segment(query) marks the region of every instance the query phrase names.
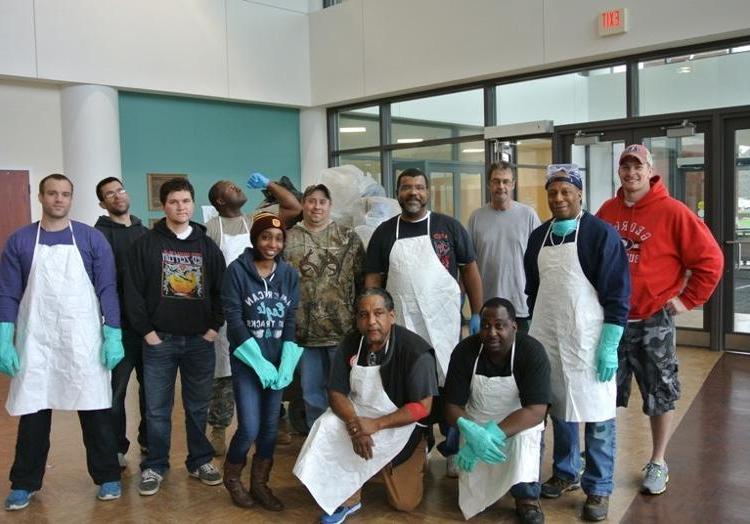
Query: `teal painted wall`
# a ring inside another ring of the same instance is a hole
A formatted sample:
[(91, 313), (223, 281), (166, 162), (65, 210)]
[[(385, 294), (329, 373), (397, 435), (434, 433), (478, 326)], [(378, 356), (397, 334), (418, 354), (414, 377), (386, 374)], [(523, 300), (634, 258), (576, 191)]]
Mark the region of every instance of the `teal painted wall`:
[(286, 174), (299, 189), (300, 176), (299, 111), (294, 109), (125, 92), (119, 94), (119, 106), (122, 170), (123, 181), (131, 197), (131, 212), (147, 223), (149, 218), (159, 218), (164, 215), (159, 211), (148, 211), (147, 173), (186, 173), (195, 189), (196, 208), (193, 220), (202, 222), (201, 205), (208, 205), (208, 191), (212, 184), (221, 179), (230, 179), (244, 189), (249, 199), (244, 211), (253, 210), (263, 198), (261, 191), (244, 188), (249, 172), (260, 171), (274, 181)]

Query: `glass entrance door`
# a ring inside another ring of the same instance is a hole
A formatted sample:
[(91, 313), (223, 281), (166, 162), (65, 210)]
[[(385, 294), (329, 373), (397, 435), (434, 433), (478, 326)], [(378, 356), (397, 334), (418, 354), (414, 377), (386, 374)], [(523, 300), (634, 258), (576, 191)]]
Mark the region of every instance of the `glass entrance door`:
[(728, 120), (725, 130), (725, 152), (727, 193), (725, 213), (727, 217), (725, 252), (727, 263), (723, 284), (724, 288), (724, 301), (725, 347), (729, 349), (750, 352), (750, 118)]
[[(706, 171), (707, 131), (707, 125), (698, 124), (692, 136), (672, 138), (666, 136), (667, 127), (642, 128), (588, 133), (587, 137), (596, 136), (599, 141), (577, 146), (574, 131), (559, 136), (562, 144), (563, 161), (577, 163), (584, 170), (584, 209), (595, 214), (603, 202), (615, 195), (620, 183), (618, 174), (619, 156), (626, 145), (640, 143), (648, 147), (653, 156), (655, 173), (661, 176), (671, 195), (684, 203), (702, 220), (708, 220), (705, 191), (708, 180)], [(707, 307), (701, 307), (675, 317), (678, 329), (678, 343), (708, 347), (710, 342), (708, 328), (710, 321)]]

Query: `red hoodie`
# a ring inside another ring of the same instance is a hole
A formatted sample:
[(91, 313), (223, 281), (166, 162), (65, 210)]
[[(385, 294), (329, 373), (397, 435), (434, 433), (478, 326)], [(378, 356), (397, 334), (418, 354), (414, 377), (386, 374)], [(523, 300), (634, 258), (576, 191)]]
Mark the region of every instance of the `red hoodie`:
[[(625, 244), (630, 268), (632, 291), (629, 318), (635, 320), (648, 318), (666, 305), (667, 301), (678, 295), (681, 301), (690, 310), (705, 303), (714, 291), (723, 271), (723, 254), (707, 226), (684, 204), (670, 196), (659, 176), (650, 178), (651, 190), (633, 206), (626, 206), (622, 188), (618, 190), (617, 195), (603, 204), (596, 215), (616, 228)], [(689, 269), (689, 278), (685, 281)]]

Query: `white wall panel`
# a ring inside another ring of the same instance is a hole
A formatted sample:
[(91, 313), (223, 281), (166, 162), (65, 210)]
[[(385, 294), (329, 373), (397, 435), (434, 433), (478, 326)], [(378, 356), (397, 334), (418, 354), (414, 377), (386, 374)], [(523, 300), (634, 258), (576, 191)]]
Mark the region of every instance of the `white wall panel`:
[(228, 92), (226, 69), (226, 21), (224, 0), (90, 0), (35, 0), (38, 56), (38, 73), (41, 78), (200, 95), (226, 97)]
[(241, 0), (227, 0), (227, 22), (229, 97), (234, 99), (255, 100), (271, 103), (305, 106), (310, 104), (310, 54), (308, 15), (301, 13)]
[(0, 74), (20, 76), (34, 76), (36, 71), (34, 31), (33, 2), (26, 0), (0, 0)]
[(399, 0), (364, 0), (364, 37), (365, 95), (372, 95), (425, 86), (436, 85), (523, 69), (542, 60), (543, 44), (541, 37), (543, 25), (542, 0), (411, 0), (407, 2)]
[[(544, 64), (588, 60), (598, 57), (629, 54), (640, 51), (750, 34), (750, 3), (745, 0), (722, 0), (718, 2), (708, 2), (704, 0), (620, 0), (614, 4), (603, 3), (599, 0), (544, 0), (545, 38), (545, 49)], [(627, 33), (599, 38), (597, 30), (597, 15), (609, 8), (629, 8), (629, 29)]]
[(310, 28), (311, 84), (313, 105), (328, 104), (365, 96), (364, 47), (363, 0), (348, 0), (342, 4), (309, 14)]
[[(38, 182), (46, 175), (56, 172), (63, 172), (63, 151), (61, 131), (61, 112), (60, 89), (54, 86), (4, 80), (0, 82), (0, 122), (4, 122), (0, 127), (0, 169), (29, 170), (31, 193), (31, 210), (32, 220), (38, 220), (41, 212), (36, 198)], [(91, 198), (90, 188), (83, 188), (74, 198)]]

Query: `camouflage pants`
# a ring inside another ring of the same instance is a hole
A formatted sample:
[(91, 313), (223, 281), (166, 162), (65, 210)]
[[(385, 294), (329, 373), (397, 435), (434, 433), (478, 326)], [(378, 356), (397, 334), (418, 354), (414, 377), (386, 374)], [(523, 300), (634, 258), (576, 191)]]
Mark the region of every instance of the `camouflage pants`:
[(639, 387), (643, 401), (643, 412), (649, 416), (658, 416), (674, 409), (676, 400), (680, 399), (680, 385), (678, 377), (678, 361), (676, 351), (676, 335), (674, 318), (663, 309), (647, 319), (637, 322), (629, 322), (623, 334), (618, 350), (617, 391), (617, 406), (627, 407), (631, 388), (631, 379), (634, 374)]
[(208, 424), (213, 427), (227, 428), (230, 424), (234, 413), (234, 396), (231, 376), (227, 377), (215, 378), (213, 384), (213, 392), (209, 407), (208, 416)]

